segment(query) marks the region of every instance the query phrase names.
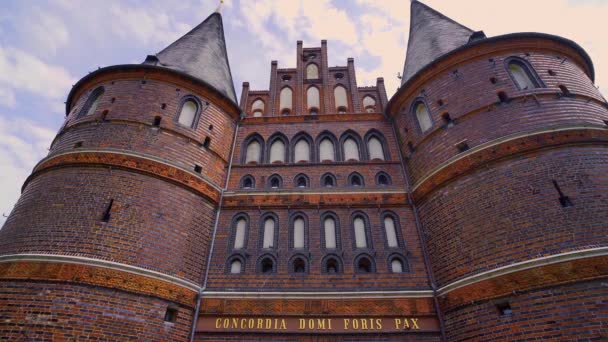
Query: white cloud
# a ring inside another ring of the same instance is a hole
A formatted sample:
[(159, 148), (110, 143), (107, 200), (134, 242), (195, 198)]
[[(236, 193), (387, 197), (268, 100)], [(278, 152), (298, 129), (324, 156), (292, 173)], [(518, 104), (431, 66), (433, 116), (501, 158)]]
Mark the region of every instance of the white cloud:
[(16, 89), (23, 90), (51, 99), (57, 99), (63, 97), (69, 90), (75, 81), (65, 69), (61, 67), (48, 64), (28, 53), (22, 50), (10, 47), (4, 47), (0, 46), (0, 86), (9, 87), (14, 90)]
[(70, 36), (67, 28), (61, 18), (46, 11), (43, 11), (39, 8), (34, 7), (29, 9), (27, 16), (24, 16), (23, 21), (18, 21), (16, 27), (25, 38), (27, 46), (32, 50), (37, 52), (40, 55), (55, 55), (59, 50), (68, 44)]
[[(9, 214), (20, 195), (20, 188), (36, 163), (46, 155), (49, 146), (55, 134), (55, 131), (27, 120), (23, 119), (12, 119), (4, 115), (0, 115), (0, 186), (3, 190), (0, 194), (0, 214)], [(4, 222), (5, 218), (0, 215), (0, 225)]]
[(0, 105), (2, 105), (10, 108), (14, 108), (16, 105), (16, 98), (15, 94), (13, 90), (5, 87), (0, 87)]

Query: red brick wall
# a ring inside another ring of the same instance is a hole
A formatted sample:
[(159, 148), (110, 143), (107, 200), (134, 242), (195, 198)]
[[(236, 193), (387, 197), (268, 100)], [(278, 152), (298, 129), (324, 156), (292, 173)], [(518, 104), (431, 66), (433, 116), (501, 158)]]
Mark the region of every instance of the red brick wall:
[[(208, 283), (209, 289), (222, 290), (262, 290), (266, 291), (277, 290), (300, 291), (322, 290), (326, 291), (351, 290), (359, 290), (372, 291), (378, 289), (389, 289), (396, 290), (425, 288), (428, 282), (412, 213), (409, 208), (390, 208), (398, 217), (405, 248), (386, 248), (386, 239), (380, 216), (384, 208), (370, 208), (359, 210), (369, 216), (373, 249), (366, 252), (373, 254), (376, 264), (376, 272), (368, 274), (355, 274), (354, 258), (361, 251), (353, 249), (354, 231), (350, 222), (352, 214), (355, 210), (329, 208), (301, 210), (295, 205), (289, 211), (284, 209), (278, 210), (264, 208), (258, 210), (246, 212), (250, 218), (246, 249), (242, 251), (248, 256), (243, 274), (228, 274), (227, 260), (234, 253), (229, 249), (233, 218), (243, 211), (235, 209), (222, 210), (217, 232)], [(297, 212), (303, 212), (308, 217), (308, 249), (301, 252), (309, 257), (309, 274), (294, 274), (289, 272), (289, 261), (291, 256), (298, 252), (289, 248), (290, 215)], [(258, 248), (261, 231), (261, 216), (269, 212), (275, 213), (278, 217), (278, 248), (274, 251), (278, 261), (277, 274), (265, 274), (256, 271), (256, 265), (259, 257), (266, 253), (262, 248)], [(322, 227), (321, 216), (326, 211), (332, 211), (338, 216), (342, 250), (334, 251), (325, 250), (321, 245), (323, 231)], [(331, 253), (341, 256), (344, 269), (344, 273), (330, 275), (322, 273), (322, 258)], [(388, 258), (394, 251), (406, 256), (411, 271), (399, 274), (390, 273)]]
[[(94, 113), (77, 119), (78, 114), (88, 97), (88, 91), (77, 100), (68, 118), (68, 124), (55, 140), (50, 153), (52, 154), (73, 149), (76, 142), (82, 142), (82, 148), (111, 148), (149, 154), (181, 166), (192, 171), (195, 164), (204, 166), (203, 173), (219, 186), (223, 186), (228, 162), (230, 158), (231, 145), (236, 125), (233, 118), (221, 108), (210, 101), (208, 94), (198, 89), (193, 89), (186, 86), (148, 79), (144, 85), (139, 79), (117, 79), (93, 86), (91, 91), (101, 85), (106, 89)], [(176, 122), (183, 96), (194, 95), (201, 100), (203, 107), (210, 106), (201, 112), (198, 124), (195, 129), (183, 127)], [(152, 127), (155, 116), (161, 116), (160, 130)], [(206, 137), (211, 138), (209, 148), (205, 150), (202, 145)], [(105, 121), (101, 121), (104, 110), (109, 111), (105, 116)]]
[[(21, 197), (0, 232), (0, 254), (34, 253), (71, 254), (114, 261), (150, 269), (188, 279), (196, 283), (201, 282), (204, 263), (199, 262), (206, 257), (215, 218), (215, 209), (210, 203), (199, 196), (178, 186), (147, 176), (126, 171), (101, 168), (72, 167), (50, 170), (38, 175), (27, 185)], [(110, 221), (106, 223), (100, 222), (110, 200), (114, 199)]]
[[(543, 51), (531, 51), (528, 57), (523, 50), (514, 50), (509, 52), (473, 58), (465, 63), (455, 64), (442, 73), (416, 88), (407, 99), (403, 99), (399, 114), (395, 116), (395, 123), (402, 142), (401, 146), (405, 156), (409, 157), (408, 167), (414, 184), (427, 175), (435, 168), (459, 154), (456, 145), (466, 139), (470, 148), (512, 134), (564, 125), (576, 125), (587, 124), (604, 125), (603, 120), (608, 120), (608, 110), (601, 95), (580, 67), (568, 59), (556, 58), (555, 54)], [(516, 56), (528, 61), (547, 87), (522, 91), (518, 90), (505, 68), (504, 60), (511, 56)], [(421, 98), (426, 102), (434, 124), (429, 130), (422, 134), (411, 108), (415, 100)], [(560, 84), (565, 85), (576, 97), (558, 97)], [(499, 91), (503, 91), (511, 98), (517, 98), (508, 103), (497, 104)], [(442, 116), (446, 112), (456, 122), (455, 126), (447, 128)], [(411, 153), (406, 146), (410, 141), (417, 151)], [(554, 77), (548, 74), (549, 68), (557, 73)], [(492, 77), (497, 79), (496, 85), (489, 82)], [(437, 103), (443, 101), (442, 107)]]
[(164, 318), (167, 307), (174, 304), (157, 298), (132, 294), (100, 287), (48, 282), (2, 281), (0, 287), (0, 340), (12, 341), (82, 341), (86, 340), (101, 341), (151, 340), (156, 341), (187, 341), (192, 324), (193, 310), (185, 307), (178, 307), (177, 319), (175, 323), (164, 322)]
[(451, 310), (445, 313), (445, 320), (447, 333), (449, 341), (525, 341), (552, 340), (556, 341), (575, 340), (603, 340), (608, 338), (608, 329), (605, 318), (608, 314), (608, 301), (606, 295), (606, 281), (594, 281), (560, 286), (522, 293), (518, 293), (503, 300), (510, 300), (510, 306), (513, 311), (512, 315), (500, 316), (496, 305), (499, 301), (490, 301), (468, 305)]

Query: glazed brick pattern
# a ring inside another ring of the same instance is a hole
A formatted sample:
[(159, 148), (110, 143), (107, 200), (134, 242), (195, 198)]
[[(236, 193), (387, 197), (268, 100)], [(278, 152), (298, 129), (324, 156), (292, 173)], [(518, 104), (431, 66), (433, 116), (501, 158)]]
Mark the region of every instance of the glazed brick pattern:
[[(227, 165), (230, 158), (231, 146), (236, 126), (233, 118), (219, 107), (210, 102), (206, 93), (160, 81), (149, 80), (142, 84), (142, 80), (132, 79), (117, 79), (117, 80), (96, 85), (77, 100), (67, 119), (67, 124), (55, 140), (50, 153), (52, 154), (73, 149), (76, 142), (82, 142), (82, 147), (93, 148), (112, 148), (150, 154), (192, 170), (195, 164), (206, 167), (203, 172), (219, 186), (223, 186)], [(202, 111), (196, 128), (192, 129), (179, 125), (177, 121), (182, 99), (188, 95), (194, 95), (201, 100), (203, 107), (209, 106)], [(105, 91), (94, 113), (80, 118), (76, 117), (93, 89), (100, 85), (104, 86)], [(160, 129), (151, 127), (156, 116), (161, 117)], [(209, 149), (201, 147), (206, 137), (210, 138)], [(103, 122), (102, 118), (104, 110), (108, 111)]]
[[(203, 273), (204, 264), (199, 261), (206, 258), (216, 212), (211, 204), (196, 194), (161, 180), (140, 174), (119, 170), (100, 168), (71, 167), (52, 170), (40, 174), (30, 181), (0, 233), (0, 254), (38, 253), (71, 254), (114, 261), (166, 273), (200, 283)], [(109, 222), (105, 223), (101, 221), (110, 199), (114, 199)]]
[[(427, 240), (433, 269), (440, 286), (469, 275), (517, 262), (573, 250), (605, 246), (608, 242), (605, 230), (607, 221), (608, 155), (604, 147), (588, 145), (584, 146), (570, 146), (513, 156), (477, 169), (434, 190), (417, 204)], [(574, 206), (565, 208), (561, 206), (558, 194), (551, 181), (556, 180), (564, 194), (570, 198)]]
[(445, 313), (446, 330), (450, 341), (598, 341), (608, 339), (608, 326), (606, 322), (608, 315), (608, 300), (606, 294), (608, 290), (608, 281), (593, 281), (554, 287), (522, 293), (518, 293), (508, 298), (513, 314), (500, 316), (495, 304), (501, 301), (490, 301), (468, 305)]
[[(208, 281), (209, 289), (228, 291), (244, 291), (248, 290), (265, 291), (306, 291), (321, 290), (325, 291), (356, 290), (372, 291), (379, 289), (401, 290), (406, 289), (427, 289), (427, 278), (421, 250), (411, 210), (404, 208), (392, 208), (399, 222), (400, 233), (403, 238), (405, 248), (388, 248), (381, 220), (382, 207), (360, 210), (369, 217), (372, 249), (356, 250), (353, 245), (354, 231), (350, 223), (352, 210), (344, 209), (327, 209), (338, 216), (341, 249), (329, 251), (322, 247), (322, 229), (321, 217), (325, 212), (324, 208), (300, 210), (294, 205), (290, 210), (252, 210), (246, 213), (249, 217), (249, 225), (246, 238), (246, 248), (241, 251), (246, 257), (243, 274), (228, 274), (228, 260), (236, 251), (231, 250), (232, 223), (235, 216), (243, 212), (236, 210), (222, 210), (217, 232)], [(308, 218), (308, 250), (293, 250), (289, 248), (290, 216), (296, 213), (302, 213)], [(278, 215), (278, 241), (276, 250), (270, 251), (259, 248), (262, 225), (261, 216), (269, 212)], [(368, 274), (355, 274), (354, 259), (361, 251), (372, 255), (376, 265), (376, 272)], [(344, 272), (341, 274), (323, 274), (322, 269), (322, 259), (328, 254), (337, 254), (341, 259)], [(259, 258), (269, 252), (273, 253), (277, 258), (277, 273), (264, 274), (256, 270)], [(395, 274), (389, 271), (389, 257), (394, 252), (407, 257), (409, 272)], [(302, 254), (308, 258), (309, 272), (304, 274), (290, 273), (290, 263), (292, 255)]]
[(151, 297), (136, 295), (100, 287), (77, 285), (68, 285), (53, 282), (1, 281), (0, 286), (0, 341), (103, 341), (125, 341), (129, 340), (148, 341), (187, 341), (192, 323), (193, 310), (178, 306), (177, 319), (175, 323), (164, 322), (164, 317), (167, 307), (173, 303)]
[[(601, 95), (580, 67), (564, 57), (557, 58), (553, 53), (531, 51), (530, 56), (525, 56), (524, 51), (514, 51), (510, 53), (497, 54), (483, 58), (477, 58), (452, 67), (447, 71), (418, 87), (404, 103), (394, 120), (401, 139), (403, 154), (409, 158), (408, 164), (413, 182), (417, 182), (435, 168), (458, 154), (457, 144), (466, 139), (471, 148), (489, 141), (517, 133), (567, 125), (604, 125), (603, 121), (608, 119), (607, 105)], [(528, 61), (545, 85), (544, 88), (519, 91), (505, 68), (505, 58), (516, 56)], [(434, 124), (428, 131), (422, 134), (415, 116), (411, 111), (411, 107), (416, 100), (422, 98), (428, 107)], [(565, 85), (577, 97), (560, 97), (559, 84)], [(504, 91), (510, 98), (515, 98), (511, 102), (498, 104), (497, 92)], [(442, 116), (446, 112), (457, 124), (448, 128)], [(406, 146), (408, 141), (417, 149), (412, 154)], [(496, 85), (489, 82), (492, 77), (497, 79)], [(548, 70), (554, 71), (556, 76), (549, 75)], [(441, 99), (443, 105), (438, 104)]]

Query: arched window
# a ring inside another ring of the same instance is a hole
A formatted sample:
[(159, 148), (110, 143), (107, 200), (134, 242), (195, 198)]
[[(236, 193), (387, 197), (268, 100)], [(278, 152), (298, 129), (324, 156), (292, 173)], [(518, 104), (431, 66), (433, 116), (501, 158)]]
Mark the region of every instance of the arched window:
[(310, 153), (311, 155), (310, 145), (308, 141), (304, 138), (300, 138), (296, 143), (294, 149), (294, 162), (300, 162), (304, 161), (309, 162), (310, 160)]
[(325, 173), (321, 178), (321, 186), (326, 187), (332, 187), (336, 186), (336, 179), (334, 175), (330, 173)]
[(393, 258), (391, 261), (391, 271), (394, 273), (402, 273), (404, 268), (403, 269), (403, 265), (402, 261), (396, 258)]
[(539, 83), (537, 82), (530, 69), (523, 61), (516, 59), (511, 59), (508, 63), (508, 71), (519, 90), (533, 89), (539, 87)]
[(375, 266), (373, 262), (371, 257), (369, 255), (363, 254), (364, 255), (360, 255), (355, 259), (356, 271), (358, 273), (371, 273), (375, 271)]
[(324, 237), (325, 247), (327, 249), (337, 249), (337, 238), (336, 221), (334, 217), (330, 216), (326, 216), (323, 220)]
[(323, 138), (320, 143), (319, 146), (319, 160), (322, 161), (334, 161), (336, 160), (335, 155), (335, 147), (333, 141), (329, 138)]
[(427, 107), (426, 106), (422, 101), (418, 101), (414, 106), (415, 114), (421, 130), (423, 133), (430, 129), (432, 126), (432, 120), (429, 112)]
[(252, 105), (252, 112), (254, 117), (261, 117), (263, 114), (265, 107), (265, 102), (260, 99), (258, 99), (254, 101)]
[(346, 139), (345, 139), (343, 144), (344, 158), (345, 161), (354, 160), (359, 161), (360, 157), (359, 146), (356, 140), (351, 137), (350, 137)]
[(399, 247), (396, 228), (394, 219), (390, 216), (388, 216), (388, 215), (384, 217), (384, 225), (387, 241), (388, 247), (394, 248)]
[(245, 163), (252, 163), (250, 162), (260, 163), (261, 161), (262, 148), (260, 143), (256, 140), (253, 140), (249, 142), (247, 146), (245, 159)]
[(265, 255), (259, 258), (258, 271), (262, 273), (275, 273), (276, 271), (276, 263), (274, 259), (271, 255)]
[(362, 176), (358, 173), (356, 172), (354, 172), (350, 174), (348, 178), (348, 185), (351, 186), (356, 187), (360, 187), (364, 186), (364, 180)]
[(276, 223), (274, 218), (272, 217), (267, 217), (263, 222), (263, 239), (262, 248), (267, 249), (276, 247), (275, 246), (275, 229)]
[(345, 87), (338, 85), (334, 90), (334, 91), (335, 106), (339, 113), (340, 112), (340, 108), (344, 108), (344, 109), (348, 108), (348, 101), (346, 88), (343, 88)]
[(373, 159), (381, 160), (385, 160), (384, 151), (383, 146), (381, 142), (377, 137), (373, 136), (372, 137), (368, 139), (368, 148), (370, 160), (375, 160)]
[(308, 88), (307, 93), (307, 104), (309, 111), (314, 110), (318, 110), (320, 107), (320, 100), (319, 89), (316, 87), (312, 86)]
[(255, 179), (254, 177), (250, 175), (247, 175), (243, 177), (241, 181), (241, 188), (244, 189), (254, 189), (255, 187)]
[(178, 119), (178, 123), (184, 126), (192, 128), (196, 127), (196, 118), (199, 110), (199, 106), (195, 100), (191, 99), (187, 99), (187, 100), (183, 102), (179, 115)]
[(248, 223), (247, 219), (243, 217), (242, 217), (238, 219), (234, 225), (234, 238), (233, 249), (242, 249), (245, 247), (247, 227)]
[(270, 176), (268, 180), (269, 187), (272, 189), (278, 189), (282, 187), (282, 180), (280, 176), (275, 174), (271, 176)]
[(309, 187), (309, 180), (307, 176), (303, 174), (300, 174), (296, 176), (294, 180), (295, 186), (299, 188), (305, 188)]
[(298, 255), (294, 257), (290, 260), (291, 267), (290, 271), (293, 273), (306, 273), (308, 272), (307, 267), (307, 262), (305, 257), (301, 255)]
[(330, 254), (323, 259), (322, 263), (323, 267), (322, 269), (323, 273), (331, 274), (335, 274), (343, 272), (342, 271), (342, 267), (339, 256), (334, 255)]
[(404, 256), (399, 253), (393, 253), (389, 256), (388, 260), (388, 264), (389, 268), (392, 273), (402, 273), (410, 271), (407, 263), (407, 259)]
[(306, 248), (306, 222), (303, 216), (297, 216), (292, 222), (292, 247), (296, 249), (301, 249)]
[(104, 87), (99, 87), (93, 90), (80, 111), (77, 117), (80, 118), (80, 117), (93, 114), (96, 110), (98, 106), (99, 102), (105, 91)]
[(241, 273), (242, 269), (242, 262), (238, 259), (234, 259), (231, 263), (230, 269), (230, 273), (235, 274)]
[(280, 162), (285, 162), (285, 155), (286, 153), (285, 144), (282, 140), (278, 139), (276, 139), (271, 143), (270, 150), (269, 163)]
[(374, 113), (376, 110), (375, 105), (376, 107), (376, 103), (375, 99), (370, 96), (365, 96), (363, 99), (363, 104), (364, 110), (368, 113)]
[(280, 95), (280, 108), (282, 113), (286, 110), (292, 111), (292, 90), (288, 87), (286, 87), (281, 90)]
[(353, 220), (353, 225), (355, 236), (355, 248), (368, 248), (367, 236), (365, 219), (360, 216), (356, 216)]
[(391, 180), (389, 175), (383, 172), (379, 172), (376, 176), (376, 184), (382, 186), (386, 186), (391, 184)]
[(319, 72), (318, 67), (316, 64), (312, 63), (308, 65), (306, 69), (306, 79), (318, 79), (319, 77)]

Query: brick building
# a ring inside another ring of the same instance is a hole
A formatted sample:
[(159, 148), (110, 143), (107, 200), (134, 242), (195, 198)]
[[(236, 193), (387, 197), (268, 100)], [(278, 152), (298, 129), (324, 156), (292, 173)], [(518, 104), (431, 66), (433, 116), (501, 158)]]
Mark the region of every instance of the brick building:
[(216, 13), (161, 52), (147, 57), (144, 63), (105, 67), (85, 76), (72, 88), (66, 103), (66, 121), (53, 142), (48, 156), (39, 163), (23, 186), (21, 198), (0, 231), (0, 340), (17, 341), (143, 340), (148, 341), (322, 341), (599, 340), (608, 338), (608, 148), (608, 104), (593, 84), (594, 72), (590, 58), (574, 41), (541, 33), (519, 33), (487, 38), (417, 1), (411, 3), (411, 28), (401, 86), (389, 101), (381, 77), (372, 88), (357, 85), (354, 60), (349, 58), (344, 66), (328, 67), (328, 42), (314, 48), (297, 43), (296, 68), (282, 68), (272, 61), (269, 89), (253, 91), (245, 82), (237, 105), (220, 14)]

